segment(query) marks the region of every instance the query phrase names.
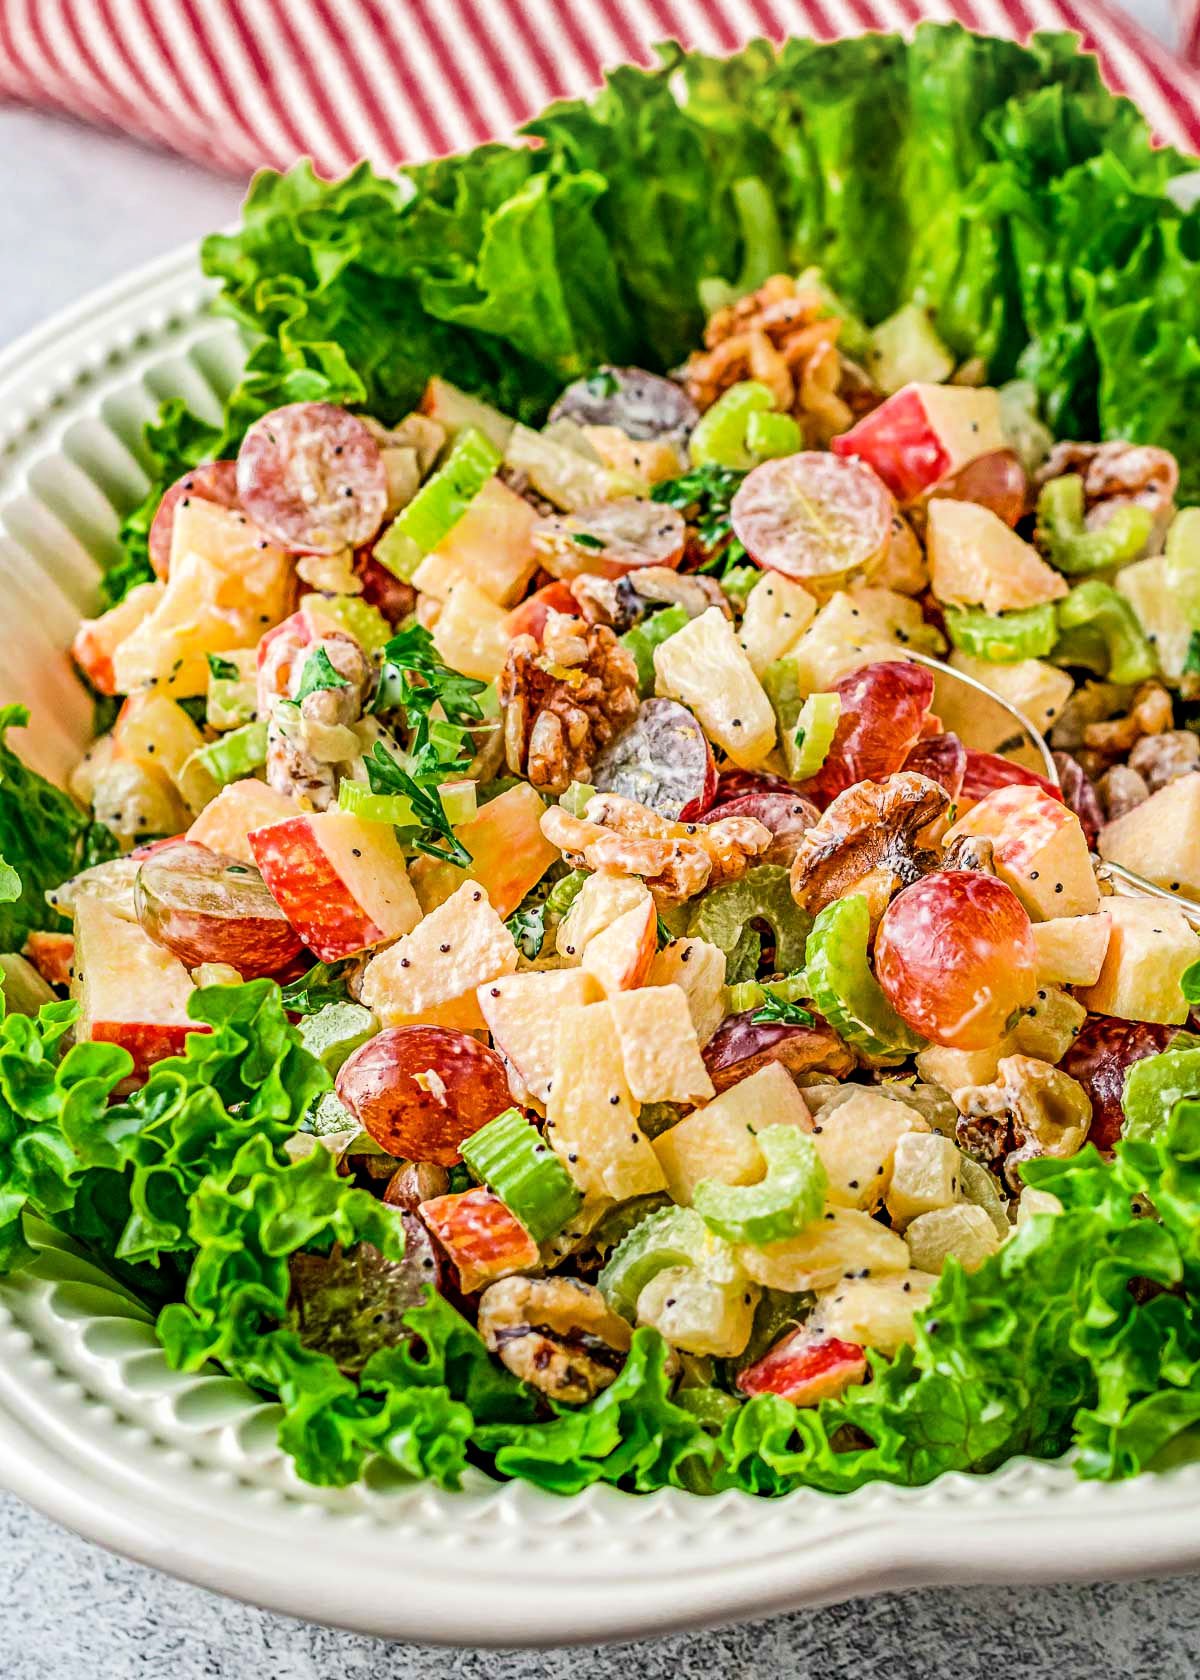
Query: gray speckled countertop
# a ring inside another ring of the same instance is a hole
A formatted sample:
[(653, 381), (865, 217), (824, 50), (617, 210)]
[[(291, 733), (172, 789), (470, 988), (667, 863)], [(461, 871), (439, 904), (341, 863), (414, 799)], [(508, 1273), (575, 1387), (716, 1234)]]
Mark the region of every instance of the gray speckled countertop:
[[(118, 1559), (72, 1536), (10, 1498), (0, 1497), (0, 1674), (7, 1680), (387, 1680), (394, 1676), (475, 1680), (563, 1680), (587, 1665), (597, 1680), (775, 1677), (858, 1680), (875, 1670), (903, 1680), (946, 1674), (957, 1680), (1093, 1680), (1108, 1674), (1139, 1680), (1186, 1680), (1200, 1673), (1200, 1579), (1027, 1589), (929, 1590), (889, 1596), (735, 1629), (594, 1651), (505, 1654), (398, 1646), (288, 1621), (218, 1597)], [(239, 190), (188, 166), (56, 119), (0, 110), (0, 154), (7, 160), (0, 189), (0, 345), (125, 269), (235, 216)]]

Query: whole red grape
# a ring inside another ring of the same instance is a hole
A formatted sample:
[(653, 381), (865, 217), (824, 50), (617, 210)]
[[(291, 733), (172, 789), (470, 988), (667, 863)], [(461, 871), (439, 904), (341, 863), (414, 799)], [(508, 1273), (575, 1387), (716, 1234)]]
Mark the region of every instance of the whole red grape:
[(1001, 1039), (1014, 1013), (1030, 1003), (1036, 989), (1036, 950), (1029, 918), (1012, 890), (997, 878), (976, 870), (934, 872), (901, 892), (889, 906), (880, 923), (875, 944), (875, 974), (889, 1002), (906, 1023), (937, 1044), (961, 1050), (983, 1049)]

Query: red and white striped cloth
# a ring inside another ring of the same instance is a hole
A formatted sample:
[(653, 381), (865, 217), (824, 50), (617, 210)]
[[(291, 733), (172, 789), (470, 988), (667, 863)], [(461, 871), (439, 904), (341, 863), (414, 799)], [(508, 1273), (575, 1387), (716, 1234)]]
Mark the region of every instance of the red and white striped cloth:
[[(553, 98), (583, 93), (596, 84), (603, 66), (649, 59), (650, 44), (671, 37), (706, 51), (726, 53), (755, 35), (828, 37), (868, 30), (908, 29), (920, 19), (957, 20), (984, 32), (1024, 38), (1037, 28), (1077, 30), (1099, 55), (1107, 80), (1142, 106), (1161, 139), (1200, 153), (1200, 75), (1117, 8), (1094, 0), (0, 0), (0, 95), (65, 111), (165, 146), (227, 173), (243, 175), (266, 163), (281, 168), (307, 153), (323, 174), (336, 175), (364, 156), (381, 168), (503, 136)], [(1200, 0), (1184, 0), (1183, 43), (1200, 60)]]

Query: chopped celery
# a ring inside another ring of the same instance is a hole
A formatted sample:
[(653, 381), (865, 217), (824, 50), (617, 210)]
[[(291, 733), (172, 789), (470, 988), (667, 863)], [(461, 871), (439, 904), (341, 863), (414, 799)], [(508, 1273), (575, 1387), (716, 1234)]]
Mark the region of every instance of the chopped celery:
[(757, 463), (747, 443), (747, 427), (752, 414), (773, 410), (774, 398), (768, 386), (755, 381), (742, 381), (728, 388), (704, 414), (692, 432), (689, 442), (689, 453), (693, 466), (713, 465), (741, 470), (749, 469)]
[(757, 411), (749, 415), (746, 426), (745, 440), (748, 451), (758, 461), (794, 454), (803, 448), (803, 437), (797, 422), (789, 415), (780, 413)]
[(576, 869), (553, 884), (547, 895), (545, 902), (547, 915), (556, 920), (564, 919), (588, 878), (588, 872)]
[(1108, 654), (1108, 678), (1118, 684), (1135, 684), (1153, 676), (1157, 670), (1156, 657), (1131, 605), (1113, 586), (1098, 579), (1091, 579), (1074, 587), (1066, 597), (1058, 603), (1058, 618), (1062, 629), (1069, 631), (1085, 626), (1095, 630), (1103, 638)]
[(936, 333), (928, 308), (910, 301), (870, 331), (871, 347), (867, 366), (877, 386), (887, 395), (892, 395), (911, 383), (939, 383), (948, 379), (955, 367), (955, 358)]
[(400, 527), (398, 519), (387, 526), (374, 545), (371, 555), (404, 583), (410, 581), (424, 557), (422, 550)]
[(597, 791), (594, 785), (586, 783), (572, 782), (560, 796), (557, 803), (572, 816), (582, 818), (588, 803), (595, 796)]
[(217, 740), (195, 750), (188, 762), (197, 761), (219, 784), (224, 785), (248, 776), (258, 767), (265, 763), (267, 755), (267, 725), (265, 721), (256, 721), (230, 731)]
[(613, 1310), (632, 1321), (642, 1289), (660, 1272), (674, 1267), (696, 1267), (719, 1283), (731, 1281), (740, 1274), (736, 1259), (728, 1245), (711, 1231), (702, 1216), (692, 1208), (672, 1206), (644, 1218), (617, 1244), (596, 1282)]
[(793, 726), (783, 738), (790, 779), (802, 781), (815, 775), (821, 768), (832, 744), (841, 714), (840, 697), (832, 691), (810, 694), (800, 709)]
[(497, 1196), (538, 1242), (559, 1232), (581, 1205), (583, 1198), (567, 1171), (531, 1121), (515, 1108), (504, 1111), (462, 1142), (462, 1158), (474, 1176)]
[(727, 597), (737, 606), (744, 607), (751, 592), (764, 577), (764, 572), (756, 566), (748, 565), (740, 565), (729, 570), (720, 579), (721, 588)]
[(350, 1001), (329, 1003), (299, 1022), (297, 1029), (304, 1048), (323, 1063), (329, 1073), (334, 1076), (351, 1054), (378, 1031), (379, 1023), (371, 1011), (360, 1004)]
[(1081, 625), (1068, 630), (1061, 627), (1050, 657), (1055, 665), (1083, 667), (1101, 677), (1107, 672), (1109, 661), (1108, 647), (1104, 638), (1093, 625)]
[(447, 821), (453, 827), (473, 820), (478, 813), (477, 782), (470, 779), (460, 779), (440, 784), (438, 791), (439, 799)]
[(1164, 553), (1165, 579), (1173, 599), (1190, 624), (1200, 627), (1200, 508), (1191, 507), (1182, 510), (1176, 515), (1167, 534)]
[(654, 650), (690, 622), (686, 609), (681, 605), (676, 604), (657, 612), (622, 635), (620, 642), (633, 653), (637, 665), (639, 692), (644, 699), (653, 695), (655, 686)]
[(806, 970), (816, 1006), (829, 1024), (850, 1047), (877, 1061), (900, 1060), (922, 1048), (925, 1041), (911, 1030), (891, 1006), (870, 969), (867, 952), (870, 929), (870, 913), (866, 900), (856, 894), (828, 904), (818, 915), (807, 943)]
[(975, 657), (998, 663), (1009, 663), (1047, 656), (1053, 649), (1059, 633), (1054, 603), (1044, 603), (1029, 608), (993, 615), (977, 609), (946, 609), (945, 616), (947, 632), (954, 646)]
[(1151, 534), (1153, 521), (1149, 510), (1134, 503), (1116, 509), (1107, 523), (1097, 530), (1089, 530), (1085, 523), (1084, 480), (1077, 474), (1066, 474), (1045, 484), (1038, 497), (1036, 541), (1051, 563), (1067, 576), (1081, 575), (1123, 564), (1139, 556)]
[[(803, 966), (805, 946), (812, 924), (809, 914), (795, 903), (791, 895), (789, 869), (780, 865), (758, 865), (739, 880), (716, 887), (705, 895), (690, 916), (687, 935), (702, 938), (719, 947), (730, 958), (747, 932), (757, 938), (751, 923), (759, 919), (768, 923), (775, 936), (775, 968), (787, 974)], [(733, 963), (729, 971), (737, 976)]]
[(366, 820), (389, 823), (401, 828), (418, 826), (419, 820), (407, 795), (374, 793), (364, 784), (344, 779), (339, 786), (338, 809)]
[(393, 570), (398, 570), (385, 546), (392, 530), (413, 546), (398, 549), (396, 558), (401, 568), (397, 574), (407, 578), (416, 565), (409, 565), (412, 549), (422, 555), (433, 549), (462, 518), (471, 502), (501, 464), (502, 456), (492, 441), (476, 428), (468, 427), (460, 433), (443, 465), (431, 475), (412, 500), (397, 516), (392, 526), (375, 548), (375, 555)]
[(710, 1178), (702, 1180), (695, 1189), (691, 1203), (711, 1230), (732, 1244), (764, 1245), (794, 1236), (821, 1216), (827, 1182), (826, 1173), (811, 1136), (793, 1125), (769, 1126), (757, 1134), (757, 1141), (767, 1164), (766, 1176), (756, 1184), (735, 1186)]
[(207, 656), (210, 674), (205, 701), (205, 720), (210, 727), (219, 730), (231, 730), (254, 720), (257, 706), (256, 654), (254, 650), (239, 650), (231, 654)]
[(352, 595), (339, 595), (327, 596), (308, 594), (301, 598), (300, 609), (308, 618), (323, 619), (352, 636), (369, 655), (382, 650), (395, 632), (379, 610), (360, 597)]
[(746, 981), (729, 986), (727, 995), (728, 1013), (741, 1013), (762, 1007), (770, 998), (782, 1003), (796, 1003), (809, 999), (812, 995), (806, 974), (802, 971), (775, 981)]

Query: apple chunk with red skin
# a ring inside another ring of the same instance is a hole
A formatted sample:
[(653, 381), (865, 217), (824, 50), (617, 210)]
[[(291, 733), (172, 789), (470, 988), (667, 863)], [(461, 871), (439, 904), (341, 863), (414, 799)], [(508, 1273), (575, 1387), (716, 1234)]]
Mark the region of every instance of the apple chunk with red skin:
[(1065, 804), (1035, 786), (1016, 784), (995, 789), (973, 807), (946, 835), (946, 845), (963, 834), (991, 839), (997, 875), (1012, 889), (1032, 919), (1043, 920), (1092, 915), (1100, 908), (1100, 897), (1086, 839), (1077, 816)]
[(134, 1059), (134, 1077), (143, 1081), (156, 1061), (182, 1053), (188, 1033), (209, 1030), (189, 1018), (186, 1006), (195, 989), (186, 968), (175, 956), (149, 938), (138, 923), (122, 917), (94, 896), (80, 895), (75, 909), (75, 975), (73, 990), (82, 1011), (76, 1028), (77, 1039), (114, 1043), (126, 1049)]
[(809, 1406), (840, 1395), (849, 1387), (862, 1381), (868, 1372), (865, 1350), (857, 1344), (814, 1334), (804, 1326), (787, 1335), (754, 1364), (743, 1370), (736, 1379), (737, 1388), (747, 1396), (766, 1394), (776, 1395), (798, 1406)]
[(421, 911), (407, 873), (405, 860), (390, 825), (368, 822), (338, 810), (295, 817), (253, 831), (248, 838), (253, 857), (273, 897), (306, 945), (324, 962), (333, 962), (409, 932), (421, 920)]
[(438, 1197), (419, 1204), (418, 1215), (457, 1267), (462, 1291), (468, 1295), (501, 1277), (537, 1268), (540, 1258), (538, 1247), (528, 1230), (494, 1194), (483, 1187)]
[(913, 383), (902, 388), (846, 432), (832, 439), (831, 450), (841, 457), (856, 457), (872, 468), (902, 505), (910, 504), (935, 485), (955, 474), (972, 459), (1006, 449), (997, 390)]
[(542, 835), (539, 822), (547, 807), (529, 783), (520, 783), (482, 805), (474, 818), (453, 828), (455, 836), (473, 859), (468, 869), (427, 856), (417, 859), (412, 866), (412, 881), (422, 908), (428, 913), (449, 899), (467, 880), (482, 886), (495, 910), (503, 918), (510, 915), (560, 855)]

